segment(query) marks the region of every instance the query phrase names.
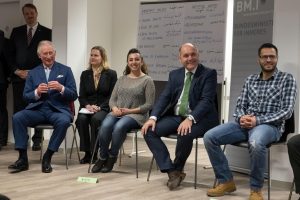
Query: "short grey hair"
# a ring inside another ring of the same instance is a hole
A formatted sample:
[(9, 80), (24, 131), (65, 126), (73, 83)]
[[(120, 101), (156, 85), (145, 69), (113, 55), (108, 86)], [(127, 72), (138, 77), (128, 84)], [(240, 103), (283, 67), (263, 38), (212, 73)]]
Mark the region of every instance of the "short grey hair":
[(54, 45), (51, 41), (45, 40), (43, 40), (39, 42), (37, 49), (37, 54), (40, 55), (41, 47), (45, 45), (50, 45), (54, 50), (55, 52), (56, 50)]

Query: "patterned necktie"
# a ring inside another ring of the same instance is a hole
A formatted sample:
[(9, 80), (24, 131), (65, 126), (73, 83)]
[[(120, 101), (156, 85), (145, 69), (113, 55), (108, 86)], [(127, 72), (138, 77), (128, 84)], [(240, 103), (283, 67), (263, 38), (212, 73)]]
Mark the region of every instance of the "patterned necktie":
[(27, 38), (28, 45), (29, 45), (32, 39), (32, 33), (33, 29), (31, 26), (28, 31)]
[(194, 73), (190, 72), (187, 72), (186, 75), (186, 79), (184, 85), (183, 96), (182, 94), (181, 102), (179, 106), (179, 113), (177, 113), (181, 116), (185, 116), (187, 115), (188, 105), (188, 100), (190, 87), (192, 78), (192, 74)]

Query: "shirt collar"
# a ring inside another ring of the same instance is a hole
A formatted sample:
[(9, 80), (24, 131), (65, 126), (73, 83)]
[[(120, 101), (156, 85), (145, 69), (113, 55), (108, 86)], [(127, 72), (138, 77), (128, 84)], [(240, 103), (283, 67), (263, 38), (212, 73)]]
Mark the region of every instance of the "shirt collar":
[[(194, 75), (198, 67), (197, 65), (191, 72), (192, 72), (192, 75)], [(187, 74), (187, 72), (189, 72), (186, 68), (185, 70), (185, 74)]]
[[(276, 77), (278, 73), (278, 69), (276, 67), (275, 70), (273, 74), (272, 75), (268, 80), (270, 79), (274, 79), (275, 77), (275, 75)], [(262, 78), (262, 72), (261, 72), (258, 74), (257, 75), (256, 79), (258, 80), (262, 80), (261, 76)]]
[(48, 67), (43, 64), (42, 64), (44, 69), (48, 69), (51, 70), (53, 66), (52, 64), (50, 67)]
[(27, 25), (27, 33), (31, 27), (32, 28), (32, 31), (35, 32), (37, 28), (38, 24), (37, 22), (34, 26), (30, 27), (31, 26)]

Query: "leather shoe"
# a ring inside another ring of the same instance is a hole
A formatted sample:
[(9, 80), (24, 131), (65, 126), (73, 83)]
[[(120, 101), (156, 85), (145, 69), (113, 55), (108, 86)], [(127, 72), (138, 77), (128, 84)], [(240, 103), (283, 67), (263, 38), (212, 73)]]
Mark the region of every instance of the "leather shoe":
[(103, 160), (99, 158), (95, 163), (95, 164), (92, 168), (92, 173), (96, 173), (100, 172), (103, 167), (107, 161), (108, 160)]
[(169, 189), (169, 190), (173, 190), (179, 186), (180, 184), (184, 179), (186, 175), (186, 174), (180, 171), (174, 170), (175, 171), (168, 172), (169, 179), (167, 183), (167, 185)]
[(89, 157), (91, 156), (85, 156), (81, 159), (80, 160), (80, 164), (85, 164), (89, 163), (91, 158)]
[(50, 161), (43, 160), (42, 163), (42, 172), (45, 173), (51, 173), (52, 171), (52, 167), (50, 163)]
[(41, 149), (41, 145), (39, 144), (34, 143), (32, 147), (32, 151), (40, 151)]
[(114, 165), (117, 160), (117, 157), (109, 157), (107, 161), (103, 166), (101, 170), (102, 173), (107, 173), (112, 171)]
[(15, 163), (8, 166), (8, 169), (11, 169), (14, 170), (9, 173), (19, 173), (19, 172), (28, 170), (29, 168), (28, 162), (23, 160), (24, 159), (18, 159)]

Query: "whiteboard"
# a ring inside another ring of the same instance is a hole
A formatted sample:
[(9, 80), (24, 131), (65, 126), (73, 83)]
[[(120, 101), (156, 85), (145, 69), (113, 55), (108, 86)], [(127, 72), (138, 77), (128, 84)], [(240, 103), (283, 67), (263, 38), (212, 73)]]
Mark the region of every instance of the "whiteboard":
[(219, 83), (223, 81), (223, 73), (225, 49), (226, 8), (226, 0), (221, 0), (217, 1), (200, 1), (154, 2), (143, 2), (140, 4), (137, 46), (141, 52), (148, 67), (149, 74), (154, 80), (161, 81), (167, 81), (169, 72), (182, 66), (178, 59), (178, 50), (180, 45), (187, 42), (192, 43), (198, 47), (200, 55), (200, 62), (206, 66), (217, 70), (218, 78)]

